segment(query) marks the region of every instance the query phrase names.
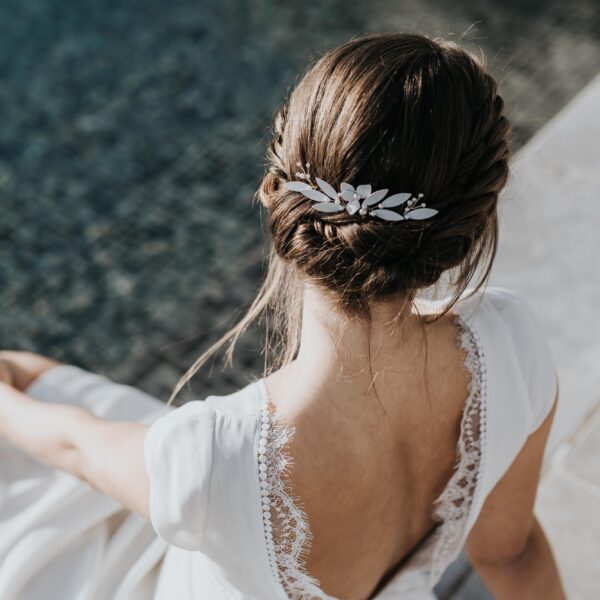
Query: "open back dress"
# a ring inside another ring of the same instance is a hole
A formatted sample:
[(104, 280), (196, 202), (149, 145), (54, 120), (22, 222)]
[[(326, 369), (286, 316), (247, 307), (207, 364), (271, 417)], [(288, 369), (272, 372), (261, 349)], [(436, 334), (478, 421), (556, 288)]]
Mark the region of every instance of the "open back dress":
[[(150, 480), (150, 522), (69, 474), (43, 466), (0, 439), (0, 599), (5, 600), (236, 600), (317, 599), (332, 600), (307, 571), (303, 561), (311, 536), (308, 521), (292, 491), (286, 473), (291, 461), (285, 450), (294, 429), (278, 425), (272, 415), (264, 378), (256, 379), (233, 393), (191, 401), (178, 408), (169, 407), (141, 391), (73, 365), (61, 364), (43, 373), (24, 391), (40, 401), (77, 404), (107, 419), (144, 422), (150, 426), (144, 442), (144, 457)], [(437, 526), (374, 596), (378, 600), (429, 600), (435, 598), (432, 590), (448, 565), (457, 557), (490, 492), (551, 409), (556, 395), (556, 373), (551, 350), (534, 312), (522, 297), (504, 288), (491, 287), (473, 294), (465, 293), (452, 310), (460, 330), (458, 343), (463, 349), (471, 386), (464, 405), (454, 473), (433, 508)], [(420, 312), (431, 312), (429, 303), (423, 301)]]

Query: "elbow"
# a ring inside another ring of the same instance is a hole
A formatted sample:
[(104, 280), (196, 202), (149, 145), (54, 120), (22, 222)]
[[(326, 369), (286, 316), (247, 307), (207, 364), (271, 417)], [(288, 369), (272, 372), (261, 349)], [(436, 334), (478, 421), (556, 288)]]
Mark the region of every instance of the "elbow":
[(35, 459), (51, 468), (71, 474), (80, 479), (86, 480), (85, 466), (79, 448), (68, 441), (62, 440), (51, 440), (50, 443), (46, 442), (43, 447), (37, 447), (29, 452)]
[(67, 472), (82, 480), (87, 482), (89, 480), (82, 454), (78, 446), (68, 442), (62, 443), (57, 453), (59, 457), (57, 466), (62, 470)]
[(503, 552), (497, 552), (493, 554), (479, 555), (469, 554), (469, 558), (472, 565), (476, 570), (512, 570), (518, 568), (525, 563), (531, 552), (533, 547), (528, 537), (528, 539), (522, 546), (507, 550)]
[(84, 408), (68, 406), (63, 417), (68, 426), (68, 433), (61, 441), (59, 450), (60, 462), (59, 467), (85, 482), (92, 485), (96, 477), (97, 464), (96, 449), (94, 444), (98, 419)]
[(476, 570), (515, 571), (525, 568), (534, 559), (541, 549), (543, 533), (536, 519), (534, 521), (533, 526), (527, 535), (518, 540), (515, 540), (511, 543), (500, 546), (494, 546), (493, 542), (486, 547), (483, 552), (474, 552), (473, 554), (467, 550), (471, 563)]

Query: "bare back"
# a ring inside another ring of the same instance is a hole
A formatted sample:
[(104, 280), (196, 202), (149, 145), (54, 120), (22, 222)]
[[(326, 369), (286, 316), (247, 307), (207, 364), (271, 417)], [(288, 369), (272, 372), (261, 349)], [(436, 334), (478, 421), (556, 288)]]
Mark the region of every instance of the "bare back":
[(405, 563), (412, 553), (437, 525), (433, 517), (434, 503), (451, 478), (457, 459), (457, 443), (471, 376), (465, 366), (465, 351), (459, 344), (461, 328), (453, 315), (449, 315), (426, 327), (427, 354), (426, 371), (423, 366), (422, 341), (416, 339), (401, 348), (391, 364), (381, 372), (376, 358), (371, 370), (376, 375), (374, 389), (369, 387), (369, 370), (352, 381), (316, 384), (290, 364), (265, 379), (269, 396), (278, 419), (295, 427), (295, 434), (288, 450), (294, 464), (290, 483), (306, 514), (313, 539), (305, 561), (307, 572), (318, 580), (324, 592), (336, 597), (369, 598), (388, 577)]

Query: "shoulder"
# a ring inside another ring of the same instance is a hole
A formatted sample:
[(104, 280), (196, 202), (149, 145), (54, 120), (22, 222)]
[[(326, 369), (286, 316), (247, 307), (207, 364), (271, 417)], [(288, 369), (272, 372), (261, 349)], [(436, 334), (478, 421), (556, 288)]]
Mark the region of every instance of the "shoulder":
[(497, 286), (491, 286), (473, 293), (471, 289), (466, 290), (457, 303), (453, 310), (467, 319), (477, 325), (477, 319), (487, 322), (488, 327), (500, 328), (508, 333), (517, 350), (527, 348), (528, 344), (546, 342), (546, 337), (541, 322), (536, 313), (535, 309), (523, 295), (511, 289)]
[(218, 526), (220, 515), (227, 514), (230, 521), (245, 516), (244, 507), (236, 504), (242, 490), (252, 489), (253, 453), (259, 416), (256, 406), (260, 396), (258, 386), (253, 382), (232, 393), (224, 395), (208, 395), (202, 400), (193, 400), (179, 407), (173, 408), (153, 422), (146, 434), (144, 445), (144, 457), (150, 483), (149, 516), (157, 534), (169, 543), (188, 550), (204, 550), (211, 533)]
[(148, 429), (144, 442), (144, 458), (150, 486), (149, 511), (150, 520), (157, 534), (171, 544), (191, 550), (199, 549), (203, 540), (207, 515), (206, 509), (213, 466), (213, 450), (216, 415), (215, 410), (205, 402), (200, 400), (189, 402), (180, 407), (172, 409), (157, 419)]
[(466, 314), (476, 330), (481, 331), (487, 347), (493, 349), (492, 354), (499, 360), (517, 370), (524, 384), (532, 411), (531, 431), (537, 429), (553, 406), (557, 391), (557, 377), (555, 361), (550, 341), (536, 307), (527, 300), (524, 295), (508, 288), (491, 286), (472, 294), (467, 291), (457, 304), (457, 313)]
[(547, 349), (548, 339), (541, 321), (534, 306), (520, 293), (508, 288), (493, 286), (472, 294), (467, 290), (456, 306), (457, 312), (467, 316), (474, 321), (478, 318), (487, 319), (490, 328), (500, 328), (507, 332), (517, 354), (523, 354), (525, 359), (529, 356), (532, 349), (537, 350)]
[(455, 307), (458, 312), (474, 315), (479, 310), (489, 310), (501, 316), (506, 325), (529, 319), (535, 318), (534, 312), (531, 305), (522, 294), (514, 290), (508, 288), (497, 286), (489, 286), (476, 292), (470, 287), (462, 294)]
[(486, 289), (482, 292), (485, 302), (491, 306), (502, 315), (507, 324), (523, 324), (524, 322), (535, 323), (537, 318), (533, 308), (525, 296), (509, 288), (493, 286)]

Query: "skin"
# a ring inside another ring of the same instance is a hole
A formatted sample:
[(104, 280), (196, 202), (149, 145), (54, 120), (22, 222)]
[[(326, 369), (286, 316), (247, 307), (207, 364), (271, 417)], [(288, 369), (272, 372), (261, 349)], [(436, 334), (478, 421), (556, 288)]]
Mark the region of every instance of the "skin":
[[(461, 416), (469, 380), (463, 366), (464, 355), (456, 344), (458, 329), (451, 314), (424, 328), (427, 342), (427, 370), (423, 370), (423, 331), (419, 317), (394, 300), (374, 305), (371, 338), (365, 324), (342, 317), (316, 288), (306, 285), (300, 350), (295, 360), (266, 378), (271, 404), (279, 423), (294, 425), (295, 433), (288, 450), (293, 458), (293, 488), (307, 515), (313, 536), (305, 566), (328, 594), (341, 598), (364, 599), (372, 597), (381, 581), (400, 566), (405, 558), (433, 528), (432, 505), (452, 475)], [(121, 502), (126, 507), (148, 517), (148, 480), (142, 452), (146, 425), (105, 421), (78, 407), (38, 402), (19, 392), (56, 362), (32, 354), (4, 351), (0, 357), (0, 434), (33, 456), (54, 467), (68, 471)], [(520, 598), (559, 600), (565, 597), (551, 550), (533, 511), (543, 454), (554, 414), (554, 408), (539, 429), (533, 433), (508, 471), (487, 498), (482, 511), (466, 542), (472, 563), (498, 600)], [(404, 318), (396, 328), (389, 324), (400, 309)]]
[(62, 363), (34, 353), (7, 350), (0, 352), (0, 436), (8, 440), (42, 463), (69, 472), (122, 503), (127, 508), (148, 517), (149, 483), (143, 455), (143, 443), (148, 428), (142, 424), (102, 420), (83, 408), (59, 403), (42, 403), (21, 392), (47, 370)]

